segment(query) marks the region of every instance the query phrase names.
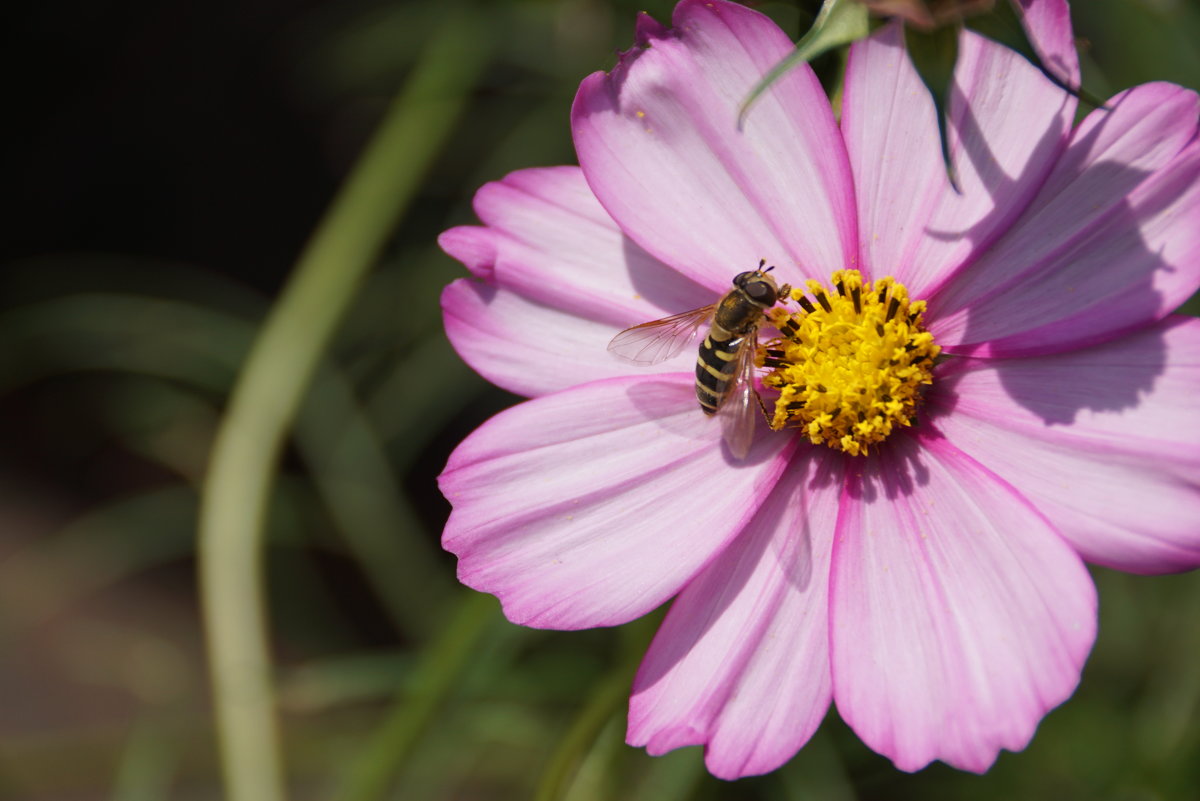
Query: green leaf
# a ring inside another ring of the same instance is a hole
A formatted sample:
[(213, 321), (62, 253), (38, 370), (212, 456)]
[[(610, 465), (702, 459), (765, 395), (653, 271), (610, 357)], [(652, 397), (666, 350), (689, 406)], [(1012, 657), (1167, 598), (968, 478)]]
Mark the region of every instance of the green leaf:
[(967, 28), (1012, 50), (1025, 58), (1056, 86), (1096, 108), (1103, 108), (1105, 103), (1080, 87), (1072, 86), (1055, 73), (1044, 63), (1031, 42), (1023, 25), (1014, 0), (1003, 0), (997, 2), (990, 13), (970, 17), (964, 22)]
[(868, 14), (866, 8), (853, 0), (825, 0), (811, 28), (798, 42), (794, 51), (774, 66), (758, 83), (743, 102), (739, 112), (738, 127), (742, 127), (751, 105), (776, 81), (795, 66), (805, 63), (827, 51), (865, 37), (869, 32)]
[(905, 26), (906, 46), (911, 62), (932, 96), (936, 111), (943, 158), (949, 180), (956, 192), (961, 192), (956, 169), (951, 158), (947, 128), (947, 116), (949, 95), (958, 53), (959, 26), (946, 26), (926, 32)]

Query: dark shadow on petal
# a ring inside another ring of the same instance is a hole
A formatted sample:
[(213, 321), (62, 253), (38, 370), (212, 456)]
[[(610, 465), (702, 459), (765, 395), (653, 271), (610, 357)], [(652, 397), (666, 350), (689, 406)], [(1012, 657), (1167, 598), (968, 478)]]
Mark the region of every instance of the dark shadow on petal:
[[(1068, 248), (1074, 252), (1112, 231), (1130, 231), (1129, 239), (1120, 243), (1123, 264), (1140, 273), (1116, 296), (1097, 299), (1077, 310), (1067, 310), (1064, 317), (1035, 327), (1031, 333), (1022, 333), (990, 342), (989, 361), (998, 372), (1007, 391), (1016, 402), (1039, 416), (1048, 425), (1070, 425), (1082, 409), (1113, 412), (1135, 407), (1142, 395), (1152, 390), (1156, 379), (1163, 371), (1166, 357), (1165, 346), (1160, 336), (1155, 344), (1145, 347), (1137, 366), (1124, 365), (1122, 381), (1080, 383), (1070, 366), (1091, 361), (1095, 347), (1155, 322), (1161, 312), (1163, 296), (1153, 285), (1155, 273), (1173, 269), (1136, 234), (1139, 218), (1154, 211), (1145, 207), (1138, 214), (1125, 201)], [(1118, 325), (1099, 336), (1086, 332), (1094, 329), (1096, 314), (1111, 314), (1131, 321), (1129, 325)], [(1047, 291), (1063, 293), (1064, 305), (1071, 303), (1071, 287), (1054, 286), (1055, 276), (1052, 267), (1030, 280), (1047, 282)], [(1035, 363), (1060, 364), (1062, 371), (1040, 371), (1041, 379), (1030, 381), (1023, 363), (1031, 358)], [(1024, 356), (1047, 340), (1062, 343), (1061, 352), (1052, 356)], [(975, 334), (977, 310), (968, 309), (965, 342), (984, 339), (982, 334)], [(1113, 182), (1127, 179), (1118, 173), (1136, 173), (1116, 165), (1101, 165), (1095, 169), (1112, 175)], [(1069, 269), (1074, 254), (1067, 252), (1051, 259), (1063, 269)], [(1081, 275), (1080, 284), (1088, 279)]]
[[(701, 640), (733, 602), (751, 578), (760, 560), (767, 557), (770, 535), (761, 531), (746, 531), (726, 548), (717, 559), (734, 563), (732, 568), (720, 576), (721, 581), (708, 580), (712, 594), (708, 606), (708, 613), (701, 622), (692, 617), (690, 626), (674, 628), (673, 617), (685, 612), (675, 607), (681, 600), (677, 595), (650, 649), (656, 650), (657, 659), (653, 663), (648, 660), (643, 661), (634, 683), (635, 688), (651, 687), (669, 673), (673, 667), (687, 656), (695, 644)], [(694, 578), (690, 587), (707, 575), (702, 572), (700, 577)], [(711, 563), (705, 571), (714, 569)], [(687, 599), (696, 604), (698, 599)], [(681, 596), (689, 591), (685, 587)]]
[[(1018, 185), (1038, 186), (1040, 192), (1030, 194), (1023, 209), (996, 202), (991, 212), (964, 231), (926, 229), (927, 236), (943, 240), (967, 239), (972, 246), (966, 259), (925, 297), (929, 304), (928, 320), (936, 319), (944, 291), (971, 273), (981, 255), (1010, 235), (1021, 235), (1017, 229), (1026, 215), (1040, 213), (1040, 193), (1067, 144), (1054, 127), (1048, 128), (1034, 149), (1023, 174), (1007, 176), (983, 136), (979, 122), (956, 81), (951, 93), (949, 123), (955, 137), (954, 158), (970, 160), (987, 191), (997, 198), (1008, 196)], [(1000, 360), (990, 360), (1013, 398), (1051, 425), (1073, 423), (1080, 409), (1114, 411), (1135, 406), (1141, 394), (1150, 391), (1163, 368), (1165, 353), (1149, 349), (1133, 380), (1072, 393), (1065, 376), (1036, 385), (1020, 378)], [(1147, 204), (1137, 213), (1122, 199), (1110, 211), (1091, 223), (1055, 254), (1039, 263), (1004, 265), (1006, 273), (980, 302), (984, 303), (1030, 280), (1047, 282), (1049, 291), (1063, 292), (1065, 302), (1071, 302), (1071, 287), (1053, 287), (1055, 264), (1069, 264), (1072, 253), (1112, 231), (1137, 231), (1137, 221), (1158, 210)], [(1155, 273), (1173, 269), (1136, 236), (1120, 244), (1128, 251), (1125, 261), (1143, 274), (1117, 297), (1102, 300), (1130, 317), (1153, 321), (1162, 303), (1162, 294), (1152, 287)], [(1095, 201), (1107, 202), (1115, 195), (1124, 197), (1144, 183), (1151, 173), (1114, 162), (1095, 164), (1068, 178), (1096, 186)], [(916, 425), (920, 427), (921, 419), (947, 413), (954, 405), (954, 385), (935, 375), (938, 403), (922, 409)], [(1088, 151), (1105, 130), (1106, 118), (1102, 118), (1087, 134), (1071, 145)], [(1059, 334), (1077, 324), (1069, 318), (1056, 324), (1052, 321), (1034, 324), (1048, 334)], [(966, 343), (980, 339), (968, 308)], [(1063, 347), (1063, 351), (1097, 344), (1082, 341)], [(971, 355), (969, 347), (957, 349), (953, 359)], [(1168, 204), (1174, 197), (1165, 191), (1157, 202)], [(1003, 343), (989, 343), (993, 351), (1003, 354)], [(1131, 332), (1117, 328), (1109, 338)], [(1064, 92), (1063, 105), (1075, 102)], [(1125, 98), (1120, 98), (1110, 106), (1115, 110)], [(1079, 283), (1086, 284), (1087, 276), (1080, 276)], [(1023, 355), (1014, 349), (1012, 357)], [(1056, 185), (1065, 177), (1058, 175)]]
[[(715, 423), (704, 415), (695, 397), (692, 376), (680, 373), (673, 380), (657, 379), (641, 381), (629, 387), (626, 393), (632, 405), (643, 414), (646, 420), (662, 430), (686, 440), (699, 441), (711, 439), (712, 435), (706, 425)], [(663, 404), (686, 406), (690, 409), (686, 414), (663, 415)]]
[[(1086, 318), (1108, 310), (1132, 321), (1128, 326), (1116, 325), (1104, 336), (1107, 341), (1149, 324), (1158, 317), (1164, 298), (1153, 284), (1156, 273), (1174, 269), (1137, 234), (1139, 220), (1152, 216), (1178, 197), (1170, 191), (1161, 191), (1152, 204), (1144, 201), (1136, 211), (1125, 198), (1153, 174), (1114, 162), (1100, 162), (1070, 176), (1069, 186), (1095, 185), (1097, 194), (1084, 193), (1093, 203), (1108, 205), (1115, 196), (1122, 198), (1106, 212), (1086, 224), (1056, 251), (1037, 263), (1004, 265), (1008, 273), (983, 297), (967, 308), (966, 343), (985, 342), (978, 314), (993, 302), (1002, 302), (1004, 294), (1032, 281), (1045, 284), (1047, 290), (1063, 297), (1063, 319), (1029, 323), (1023, 332), (988, 342), (990, 366), (997, 370), (1011, 397), (1050, 425), (1071, 425), (1080, 410), (1117, 411), (1136, 406), (1142, 394), (1150, 391), (1165, 362), (1165, 346), (1147, 349), (1131, 380), (1127, 369), (1124, 382), (1087, 386), (1071, 386), (1071, 371), (1055, 375), (1047, 371), (1042, 382), (1029, 382), (1016, 361), (1009, 367), (1008, 358), (1019, 359), (1043, 346), (1037, 332), (1062, 343), (1061, 364), (1066, 368), (1076, 359), (1087, 359), (1086, 350), (1105, 340), (1087, 334)], [(1113, 244), (1122, 250), (1121, 259), (1140, 274), (1116, 296), (1091, 299), (1086, 296), (1089, 276), (1081, 273), (1067, 282), (1062, 273), (1087, 255), (1086, 248), (1121, 230), (1130, 234)], [(1106, 127), (1103, 117), (1086, 135), (1071, 146), (1089, 150)], [(1041, 210), (1033, 207), (1004, 227), (1007, 236), (1020, 236), (1022, 219)], [(989, 152), (968, 153), (976, 165), (996, 164)], [(973, 260), (957, 270), (942, 288), (971, 273)], [(978, 125), (968, 109), (962, 110), (959, 126)], [(952, 404), (953, 387), (937, 386), (941, 399)], [(939, 313), (939, 299), (937, 293), (929, 298), (931, 320)], [(1002, 243), (1004, 236), (983, 242), (983, 238), (973, 252)], [(988, 171), (989, 181), (1007, 181), (997, 170)], [(960, 357), (970, 355), (971, 347), (956, 348)], [(1055, 186), (1062, 186), (1062, 175), (1055, 177)], [(1071, 341), (1073, 328), (1082, 332)], [(950, 232), (930, 232), (935, 236), (945, 236)], [(978, 228), (986, 229), (990, 222), (984, 221)], [(1054, 145), (1044, 141), (1038, 149)]]
[[(967, 158), (974, 166), (985, 188), (994, 197), (1004, 197), (1017, 186), (1030, 185), (1040, 188), (1049, 176), (1054, 164), (1054, 156), (1065, 148), (1065, 142), (1056, 129), (1047, 128), (1028, 159), (1023, 173), (1012, 177), (1007, 175), (984, 140), (979, 122), (956, 88), (952, 101), (951, 125), (961, 146), (955, 149), (954, 158)], [(969, 240), (972, 248), (966, 259), (944, 278), (941, 284), (931, 289), (927, 297), (932, 305), (939, 291), (957, 275), (970, 267), (989, 246), (1003, 235), (1038, 196), (1034, 190), (1020, 207), (1007, 203), (995, 202), (990, 212), (967, 229), (962, 231), (926, 229), (926, 235), (939, 241)]]
[[(746, 456), (740, 458), (734, 455), (723, 439), (720, 444), (725, 461), (728, 466), (735, 469), (758, 466), (776, 457), (779, 452), (780, 438), (788, 436), (783, 433), (772, 431), (756, 411), (754, 440)], [(708, 421), (719, 428), (721, 424), (720, 420), (715, 417)]]
[[(789, 463), (786, 475), (780, 477), (780, 482), (795, 483), (796, 491), (783, 498), (783, 502), (803, 510), (808, 508), (807, 497), (811, 489), (828, 489), (836, 484), (840, 486), (844, 474), (840, 468), (841, 460), (831, 453), (824, 453), (805, 443), (800, 443)], [(813, 522), (806, 513), (798, 516), (799, 529), (772, 538), (770, 551), (779, 568), (793, 588), (802, 593), (809, 589), (814, 571), (819, 570), (828, 571), (829, 564), (816, 565), (813, 561)], [(825, 532), (824, 536), (832, 536), (832, 532)]]
[[(735, 457), (723, 440), (720, 417), (706, 415), (696, 399), (693, 378), (688, 374), (679, 374), (675, 380), (653, 380), (643, 381), (629, 387), (626, 393), (634, 407), (643, 413), (646, 419), (662, 430), (682, 439), (696, 442), (707, 441), (721, 448), (726, 464), (731, 468), (738, 469), (758, 466), (778, 456), (782, 438), (793, 436), (790, 432), (775, 432), (769, 428), (756, 409), (755, 414), (755, 437), (748, 453), (744, 458)], [(687, 412), (662, 416), (663, 401), (686, 402), (690, 407)]]
[[(663, 316), (684, 312), (714, 303), (727, 288), (716, 290), (700, 285), (671, 267), (662, 263), (626, 235), (623, 242), (623, 255), (625, 268), (635, 289), (641, 297), (663, 310)], [(731, 266), (730, 281), (739, 272), (750, 267)]]
[[(975, 191), (986, 192), (993, 197), (991, 210), (968, 228), (960, 230), (926, 229), (926, 236), (943, 241), (966, 240), (970, 242), (970, 251), (959, 265), (924, 295), (932, 307), (937, 294), (959, 272), (969, 267), (990, 244), (1002, 235), (1033, 200), (1049, 175), (1059, 155), (1066, 147), (1068, 136), (1055, 125), (1048, 126), (1025, 161), (1021, 173), (1010, 176), (1005, 172), (983, 136), (983, 129), (964, 93), (961, 72), (957, 71), (949, 92), (947, 130), (951, 140), (951, 157), (961, 176), (964, 163), (971, 163), (979, 177), (982, 187)], [(1063, 91), (1060, 108), (1073, 111), (1077, 101)], [(1018, 187), (1028, 187), (1020, 203), (1014, 203), (1011, 198)], [(889, 44), (904, 50), (903, 37)], [(933, 143), (922, 143), (913, 146), (938, 147), (936, 136)], [(1022, 114), (1022, 108), (1010, 107), (1010, 114)], [(976, 35), (963, 31), (963, 38)]]
[[(815, 565), (812, 561), (812, 535), (807, 526), (807, 518), (801, 514), (804, 525), (801, 531), (785, 532), (780, 536), (774, 532), (775, 521), (783, 514), (786, 507), (804, 503), (803, 493), (821, 466), (838, 460), (813, 458), (822, 455), (813, 448), (801, 448), (786, 467), (790, 475), (782, 477), (746, 528), (680, 594), (698, 593), (687, 602), (708, 601), (703, 621), (693, 615), (691, 627), (670, 631), (670, 639), (664, 639), (673, 616), (683, 613), (673, 608), (656, 636), (657, 664), (643, 663), (635, 684), (639, 689), (652, 686), (669, 672), (716, 623), (750, 581), (763, 559), (776, 560), (793, 588), (802, 592), (810, 588), (813, 570), (829, 570), (829, 564)], [(831, 471), (826, 468), (824, 481), (832, 480)]]
[[(963, 238), (971, 241), (971, 251), (965, 260), (946, 276), (942, 284), (932, 289), (927, 297), (933, 309), (939, 291), (954, 280), (955, 276), (971, 266), (989, 245), (1004, 235), (1035, 200), (1069, 141), (1069, 135), (1065, 136), (1054, 126), (1047, 127), (1027, 159), (1022, 172), (1013, 176), (1006, 175), (984, 137), (982, 127), (956, 81), (951, 94), (949, 127), (955, 134), (957, 146), (953, 154), (955, 159), (967, 158), (974, 167), (985, 190), (995, 198), (1006, 197), (1019, 186), (1029, 186), (1031, 190), (1021, 206), (995, 201), (991, 212), (965, 231), (941, 231), (927, 228), (927, 236), (945, 241)], [(1075, 101), (1065, 91), (1062, 95), (1062, 108), (1075, 105)]]
[(1031, 382), (1029, 376), (1019, 374), (1018, 365), (1004, 364), (997, 370), (1007, 391), (1017, 402), (1039, 416), (1047, 426), (1073, 424), (1079, 412), (1084, 409), (1097, 412), (1111, 412), (1134, 408), (1139, 405), (1141, 397), (1153, 390), (1155, 378), (1163, 372), (1166, 358), (1165, 346), (1160, 337), (1157, 342), (1157, 351), (1146, 351), (1147, 361), (1142, 364), (1136, 381), (1119, 384), (1109, 381), (1083, 383), (1076, 380), (1071, 370), (1073, 353), (1049, 358), (1061, 362), (1067, 368), (1057, 374), (1045, 375)]
[[(909, 429), (894, 433), (889, 439), (875, 448), (870, 456), (848, 459), (846, 489), (848, 497), (859, 502), (872, 503), (882, 496), (890, 501), (913, 494), (917, 487), (927, 485), (930, 480), (930, 472), (924, 461), (925, 457), (921, 443), (921, 438), (940, 437), (932, 425), (926, 424), (919, 431)], [(906, 521), (899, 521), (900, 525), (907, 527)]]
[[(787, 469), (796, 474), (788, 479), (798, 481), (799, 488), (792, 502), (804, 509), (809, 508), (808, 497), (813, 492), (841, 491), (848, 467), (853, 465), (853, 459), (833, 450), (801, 441)], [(828, 562), (817, 564), (813, 561), (813, 520), (806, 514), (801, 516), (799, 530), (784, 538), (782, 544), (777, 537), (772, 550), (780, 568), (796, 591), (808, 591), (814, 571), (827, 571), (831, 568)], [(818, 532), (819, 536), (832, 537), (834, 532)]]

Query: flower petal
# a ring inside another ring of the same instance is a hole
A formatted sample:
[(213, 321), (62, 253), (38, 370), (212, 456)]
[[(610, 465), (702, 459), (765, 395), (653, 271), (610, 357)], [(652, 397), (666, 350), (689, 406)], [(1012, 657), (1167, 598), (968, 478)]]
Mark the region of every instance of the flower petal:
[(852, 185), (843, 143), (822, 88), (807, 65), (791, 70), (754, 104), (740, 130), (738, 108), (761, 77), (794, 48), (786, 35), (765, 16), (732, 2), (683, 0), (675, 9), (671, 32), (644, 16), (639, 23), (638, 42), (610, 74), (594, 73), (582, 83), (572, 111), (572, 126), (580, 163), (596, 196), (624, 231), (656, 257), (711, 288), (723, 289), (733, 273), (754, 267), (761, 257), (779, 265), (783, 280), (795, 281), (806, 275), (825, 275), (856, 260), (857, 238)]
[(1021, 7), (1024, 27), (1029, 38), (1041, 57), (1044, 65), (1057, 77), (1070, 86), (1079, 86), (1080, 72), (1074, 34), (1071, 23), (1069, 6), (1066, 0), (1018, 0)]
[(1047, 357), (1007, 360), (961, 360), (963, 371), (943, 382), (953, 389), (930, 394), (934, 406), (949, 410), (936, 424), (945, 435), (1011, 484), (1042, 511), (1086, 560), (1131, 572), (1154, 573), (1200, 568), (1200, 427), (1196, 423), (1196, 398), (1200, 396), (1200, 320), (1173, 317), (1139, 334), (1090, 349)]
[(464, 361), (489, 381), (511, 392), (528, 397), (536, 397), (595, 380), (633, 374), (676, 373), (693, 369), (698, 350), (690, 347), (676, 357), (656, 365), (632, 365), (617, 358), (607, 351), (607, 345), (615, 332), (613, 326), (584, 318), (529, 300), (519, 293), (466, 279), (458, 279), (441, 293), (445, 331), (452, 345)]
[(453, 452), (439, 484), (454, 508), (444, 531), (443, 545), (459, 556), (459, 579), (470, 587), (497, 595), (510, 621), (535, 627), (572, 629), (623, 623), (649, 612), (673, 595), (747, 524), (785, 466), (790, 437), (761, 436), (745, 460), (732, 463), (721, 444), (721, 426), (698, 410), (691, 375), (601, 380), (530, 401), (501, 413), (476, 430)]
[(831, 451), (805, 448), (806, 459), (793, 461), (746, 530), (686, 587), (673, 605), (648, 652), (636, 678), (631, 699), (627, 741), (657, 755), (684, 745), (707, 744), (706, 760), (711, 773), (725, 779), (770, 772), (791, 758), (815, 731), (828, 709), (831, 691), (828, 652), (827, 590), (830, 552), (841, 484), (842, 460)]
[(1036, 355), (1096, 344), (1164, 317), (1200, 286), (1200, 144), (1195, 142), (1200, 103), (1194, 92), (1161, 82), (1136, 87), (1110, 100), (1109, 109), (1094, 111), (1075, 132), (1071, 144), (1036, 199), (1001, 241), (930, 303), (931, 331), (948, 351), (984, 356)]
[(890, 757), (899, 769), (913, 772), (937, 758), (959, 769), (984, 772), (1002, 749), (1024, 749), (1043, 715), (1072, 694), (1095, 634), (1096, 592), (1084, 566), (1053, 528), (1016, 491), (941, 438), (898, 437), (849, 480), (833, 549), (831, 634), (834, 695), (840, 714), (871, 748)]
[[(974, 259), (1011, 224), (1035, 195), (1066, 143), (1076, 103), (1020, 55), (975, 33), (963, 31), (949, 106), (948, 130), (952, 159), (963, 191), (957, 193), (947, 180), (933, 102), (909, 60), (903, 44), (903, 28), (896, 23), (853, 45), (847, 70), (842, 125), (857, 188), (863, 265), (872, 276), (892, 275), (906, 285), (912, 297), (927, 297), (956, 270)], [(1041, 38), (1056, 39), (1057, 32)]]
[[(524, 169), (479, 189), (474, 208), (487, 226), (462, 226), (443, 232), (438, 243), (488, 284), (457, 281), (444, 291), (442, 301), (447, 335), (463, 359), (490, 381), (517, 394), (536, 396), (592, 380), (640, 371), (606, 352), (608, 342), (620, 329), (712, 303), (716, 296), (653, 258), (623, 235), (592, 195), (578, 167)], [(696, 358), (694, 349), (680, 358), (649, 368), (649, 372), (676, 372), (689, 369)]]
[(438, 244), (447, 254), (464, 264), (473, 275), (482, 279), (489, 280), (493, 278), (493, 270), (497, 255), (497, 233), (485, 227), (464, 225), (446, 230), (438, 238)]
[[(481, 187), (474, 198), (475, 211), (487, 227), (462, 226), (443, 233), (438, 242), (449, 254), (464, 262), (473, 273), (539, 303), (612, 326), (612, 334), (625, 327), (715, 302), (714, 291), (701, 287), (654, 259), (625, 236), (594, 198), (578, 167), (554, 167), (520, 170)], [(733, 272), (728, 273), (718, 291), (727, 292)]]

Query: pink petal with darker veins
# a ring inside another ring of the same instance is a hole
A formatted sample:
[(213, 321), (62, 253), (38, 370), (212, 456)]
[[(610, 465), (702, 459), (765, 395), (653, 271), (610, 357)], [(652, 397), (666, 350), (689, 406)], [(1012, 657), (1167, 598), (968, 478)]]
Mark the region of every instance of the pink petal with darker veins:
[(1047, 521), (1008, 485), (941, 438), (896, 436), (848, 480), (834, 545), (831, 585), (831, 632), (834, 697), (840, 714), (869, 747), (891, 758), (898, 768), (914, 772), (936, 758), (965, 771), (986, 772), (1002, 749), (1019, 750), (1026, 746), (1044, 714), (1072, 694), (1096, 632), (1095, 588), (1081, 561)]
[(487, 226), (461, 226), (442, 233), (438, 243), (487, 282), (454, 281), (442, 294), (446, 334), (462, 358), (488, 380), (519, 395), (537, 396), (594, 380), (637, 372), (676, 372), (689, 369), (695, 359), (695, 348), (676, 359), (642, 370), (617, 359), (605, 350), (610, 339), (623, 328), (712, 303), (718, 294), (700, 286), (657, 261), (623, 235), (594, 198), (577, 166), (521, 170), (479, 189), (474, 208)]
[(1080, 81), (1080, 72), (1074, 34), (1070, 17), (1070, 10), (1067, 0), (1017, 0), (1022, 9), (1023, 24), (1026, 32), (1047, 69), (1068, 86), (1077, 87)]
[[(597, 202), (576, 166), (520, 170), (480, 188), (473, 202), (477, 213), (487, 227), (464, 226), (446, 231), (438, 241), (449, 254), (463, 261), (475, 274), (535, 302), (611, 326), (613, 333), (632, 325), (712, 303), (718, 293), (727, 291), (732, 272), (721, 287), (710, 289), (698, 285), (654, 259), (625, 236)], [(491, 264), (480, 263), (490, 253)]]
[(448, 229), (438, 236), (438, 243), (443, 251), (463, 264), (477, 278), (489, 280), (493, 277), (493, 270), (497, 255), (497, 233), (484, 227), (463, 225)]
[(627, 741), (657, 754), (686, 745), (706, 744), (706, 762), (713, 775), (727, 779), (768, 772), (785, 763), (807, 741), (824, 717), (830, 703), (827, 603), (829, 561), (844, 463), (839, 453), (803, 448), (745, 531), (682, 591), (656, 636), (637, 675), (631, 698)]
[(764, 15), (733, 3), (683, 1), (676, 7), (670, 32), (653, 22), (640, 24), (638, 45), (624, 56), (611, 74), (595, 73), (582, 82), (572, 112), (572, 127), (580, 163), (595, 194), (622, 229), (649, 252), (707, 287), (724, 289), (733, 273), (754, 267), (760, 258), (779, 265), (782, 280), (793, 281), (808, 275), (823, 275), (857, 261), (857, 236), (851, 179), (842, 140), (822, 88), (807, 65), (792, 70), (753, 106), (742, 130), (738, 128), (738, 107), (765, 72), (793, 49), (789, 38)]
[(613, 356), (606, 348), (615, 331), (614, 326), (571, 314), (530, 300), (519, 293), (466, 279), (460, 279), (447, 286), (441, 296), (446, 335), (462, 359), (486, 379), (511, 392), (528, 397), (535, 397), (599, 379), (635, 374), (676, 373), (693, 369), (697, 354), (697, 348), (689, 348), (676, 357), (656, 365), (632, 365)]
[(1041, 510), (1086, 560), (1127, 571), (1152, 574), (1200, 567), (1200, 427), (1196, 423), (1196, 398), (1200, 396), (1200, 320), (1173, 316), (1152, 328), (1102, 346), (1049, 357), (1007, 360), (959, 360), (957, 373), (941, 380), (931, 399), (938, 426), (948, 439), (1006, 480)]
[(1073, 119), (1075, 101), (1015, 52), (976, 34), (962, 32), (949, 113), (951, 156), (959, 176), (961, 194), (947, 180), (933, 102), (907, 56), (901, 24), (896, 23), (853, 45), (846, 76), (842, 126), (856, 182), (864, 270), (872, 276), (892, 275), (906, 285), (912, 297), (924, 298), (994, 241), (1033, 199), (1065, 145)]
[(722, 447), (720, 425), (698, 410), (691, 374), (603, 380), (532, 400), (499, 414), (475, 431), (454, 451), (439, 481), (443, 493), (454, 507), (443, 536), (443, 546), (459, 557), (458, 579), (472, 588), (497, 595), (511, 621), (536, 627), (570, 629), (621, 624), (645, 614), (675, 594), (742, 529), (763, 501), (786, 464), (787, 438), (761, 436), (745, 460), (733, 462)]
[(1036, 355), (1096, 344), (1162, 319), (1200, 286), (1200, 143), (1195, 142), (1200, 104), (1195, 93), (1170, 84), (1142, 84), (1110, 101), (1111, 110), (1095, 110), (1084, 122), (1035, 201), (1002, 240), (930, 302), (931, 330), (947, 351), (984, 356)]

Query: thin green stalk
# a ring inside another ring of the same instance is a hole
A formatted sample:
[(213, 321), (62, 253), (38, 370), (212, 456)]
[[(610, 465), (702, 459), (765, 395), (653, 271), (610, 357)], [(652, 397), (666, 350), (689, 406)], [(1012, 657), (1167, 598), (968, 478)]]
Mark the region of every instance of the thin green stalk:
[(479, 28), (467, 14), (449, 14), (431, 40), (412, 75), (310, 241), (280, 299), (267, 318), (241, 372), (215, 440), (200, 513), (199, 546), (200, 580), (221, 763), (229, 801), (282, 801), (285, 795), (268, 651), (266, 614), (263, 604), (263, 536), (265, 509), (279, 454), (316, 367), (356, 289), (407, 206), (435, 152), (442, 146), (484, 64)]
[[(443, 339), (415, 347), (405, 360), (396, 360), (393, 372), (406, 378), (387, 387), (389, 398), (374, 397), (370, 414), (365, 412), (345, 374), (327, 365), (318, 369), (293, 427), (298, 448), (317, 494), (398, 630), (410, 641), (425, 641), (441, 620), (428, 610), (439, 609), (454, 587), (453, 578), (441, 569), (396, 475), (436, 428), (471, 399), (461, 386), (475, 375), (455, 358)], [(0, 315), (0, 340), (11, 346), (0, 358), (0, 391), (49, 376), (80, 370), (104, 370), (169, 380), (148, 385), (138, 394), (144, 401), (147, 388), (171, 395), (174, 382), (220, 394), (228, 391), (257, 331), (255, 325), (238, 316), (176, 300), (107, 293), (87, 293), (60, 297)], [(14, 619), (29, 621), (30, 604), (3, 604), (4, 599), (26, 589), (43, 598), (64, 598), (9, 560), (0, 563), (0, 610), (21, 610)], [(168, 448), (146, 454), (200, 486), (208, 454)], [(375, 423), (389, 417), (406, 424), (389, 461)], [(80, 551), (104, 554), (99, 563), (89, 557), (80, 562), (88, 576), (128, 549), (108, 543)], [(54, 361), (24, 359), (21, 354), (54, 351)], [(416, 392), (409, 377), (415, 373), (432, 377)], [(188, 522), (187, 552), (194, 550), (194, 522)], [(59, 582), (77, 594), (82, 591), (78, 582)], [(97, 540), (90, 531), (77, 538), (81, 544)], [(435, 293), (424, 292), (431, 308), (436, 309)], [(195, 521), (194, 502), (188, 512), (188, 521)], [(124, 538), (125, 525), (114, 528)]]
[(147, 711), (134, 726), (119, 762), (117, 774), (111, 796), (112, 801), (157, 801), (168, 797), (179, 759), (178, 746), (172, 739), (163, 721), (157, 719), (153, 713)]
[(634, 676), (655, 628), (661, 619), (660, 615), (652, 614), (622, 627), (622, 652), (620, 662), (598, 680), (589, 692), (588, 699), (559, 743), (541, 775), (534, 801), (558, 801), (562, 799), (588, 753), (592, 750), (605, 727), (625, 706)]
[(401, 694), (386, 718), (350, 765), (334, 798), (340, 801), (376, 801), (384, 796), (434, 715), (460, 680), (464, 670), (472, 664), (471, 657), (489, 622), (498, 619), (495, 600), (487, 595), (471, 593), (463, 596), (452, 618), (443, 628), (440, 636), (426, 647), (413, 671), (407, 691)]
[(534, 801), (559, 801), (576, 775), (586, 756), (594, 746), (602, 731), (621, 711), (629, 695), (632, 672), (626, 665), (609, 673), (592, 688), (586, 703), (560, 742), (541, 777)]
[[(452, 573), (443, 569), (407, 496), (368, 415), (364, 413), (346, 380), (329, 369), (319, 373), (297, 423), (296, 440), (318, 495), (370, 585), (399, 630), (407, 639), (424, 642), (444, 623), (442, 610), (456, 588)], [(430, 424), (429, 418), (419, 418), (424, 426)]]

